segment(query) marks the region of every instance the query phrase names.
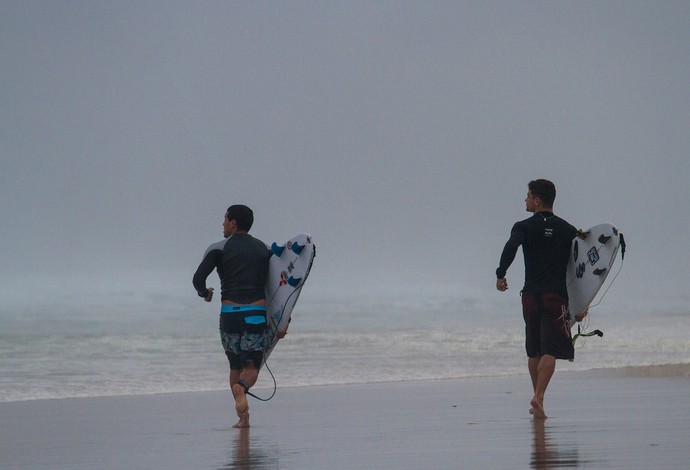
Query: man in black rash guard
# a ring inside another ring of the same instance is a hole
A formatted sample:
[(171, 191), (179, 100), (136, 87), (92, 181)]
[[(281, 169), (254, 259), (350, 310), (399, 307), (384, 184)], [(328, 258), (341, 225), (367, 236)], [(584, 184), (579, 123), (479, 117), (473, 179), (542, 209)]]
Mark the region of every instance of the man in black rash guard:
[[(249, 428), (249, 414), (246, 394), (249, 388), (256, 383), (263, 358), (263, 351), (267, 348), (265, 286), (268, 274), (268, 268), (271, 252), (265, 243), (248, 234), (253, 222), (253, 212), (249, 207), (242, 205), (233, 205), (226, 211), (223, 222), (223, 232), (225, 239), (209, 246), (193, 278), (193, 284), (199, 296), (209, 303), (212, 299), (214, 289), (206, 287), (206, 279), (215, 268), (219, 274), (221, 286), (221, 309), (219, 325), (222, 344), (230, 364), (230, 385), (235, 401), (235, 406), (239, 421), (233, 427), (240, 428)], [(279, 338), (284, 336), (285, 332), (277, 334)]]
[(552, 208), (556, 193), (555, 186), (549, 180), (540, 179), (529, 182), (525, 209), (535, 215), (514, 224), (510, 237), (504, 247), (496, 274), (497, 278), (496, 287), (501, 293), (509, 289), (505, 274), (516, 256), (518, 248), (522, 246), (525, 269), (525, 282), (521, 293), (526, 335), (526, 350), (528, 358), (528, 367), (534, 391), (530, 411), (536, 419), (547, 419), (544, 409), (544, 395), (555, 370), (556, 359), (574, 359), (574, 352), (569, 324), (570, 320), (566, 282), (567, 265), (572, 241), (580, 232), (566, 221), (554, 215)]

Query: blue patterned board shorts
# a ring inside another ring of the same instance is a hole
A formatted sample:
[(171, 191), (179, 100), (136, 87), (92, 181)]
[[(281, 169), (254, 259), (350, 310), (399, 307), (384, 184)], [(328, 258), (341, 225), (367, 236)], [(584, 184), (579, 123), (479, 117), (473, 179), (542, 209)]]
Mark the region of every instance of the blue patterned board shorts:
[(231, 352), (234, 354), (238, 355), (243, 351), (247, 352), (254, 351), (264, 351), (268, 345), (268, 339), (266, 332), (256, 333), (228, 333), (221, 330), (220, 332), (221, 342), (226, 353)]
[(266, 332), (256, 333), (228, 333), (220, 330), (221, 341), (226, 355), (230, 364), (231, 370), (238, 370), (247, 367), (251, 364), (258, 369), (262, 366), (264, 355), (264, 351), (268, 345), (268, 337)]
[(219, 323), (220, 335), (222, 344), (232, 370), (239, 369), (253, 365), (257, 369), (261, 367), (264, 355), (264, 351), (267, 347), (269, 342), (266, 332), (266, 308), (262, 306), (250, 305), (222, 305)]

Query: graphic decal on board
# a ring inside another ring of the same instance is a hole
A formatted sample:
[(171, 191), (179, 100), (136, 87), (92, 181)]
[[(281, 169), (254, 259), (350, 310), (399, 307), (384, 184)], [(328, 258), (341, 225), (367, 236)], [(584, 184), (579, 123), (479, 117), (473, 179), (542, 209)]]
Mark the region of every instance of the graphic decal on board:
[(587, 254), (589, 261), (591, 265), (595, 265), (599, 260), (600, 259), (598, 251), (596, 247), (592, 247), (588, 252)]
[(586, 263), (582, 262), (583, 263), (579, 263), (576, 270), (576, 276), (577, 278), (581, 278), (583, 277), (586, 270)]

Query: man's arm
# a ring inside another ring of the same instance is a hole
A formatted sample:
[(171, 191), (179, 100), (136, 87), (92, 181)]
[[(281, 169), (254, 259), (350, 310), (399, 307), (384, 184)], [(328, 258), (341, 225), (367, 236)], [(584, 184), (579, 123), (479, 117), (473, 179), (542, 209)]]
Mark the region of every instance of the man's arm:
[[(506, 242), (500, 258), (499, 266), (496, 270), (496, 274), (497, 280), (501, 280), (505, 281), (505, 276), (516, 255), (518, 249), (524, 240), (524, 233), (517, 223), (513, 226), (509, 240)], [(497, 281), (497, 287), (500, 290), (506, 290), (499, 288), (499, 283)], [(507, 288), (507, 283), (504, 283), (504, 287)]]
[(202, 261), (196, 271), (193, 277), (192, 281), (195, 288), (199, 297), (206, 298), (210, 295), (212, 295), (212, 290), (206, 287), (206, 279), (211, 273), (215, 267), (215, 263), (209, 260), (209, 254)]
[(206, 282), (207, 278), (213, 271), (217, 267), (220, 257), (222, 257), (222, 245), (214, 244), (207, 250), (192, 279), (193, 285), (196, 290), (198, 295), (208, 301), (212, 300), (213, 290), (206, 287)]

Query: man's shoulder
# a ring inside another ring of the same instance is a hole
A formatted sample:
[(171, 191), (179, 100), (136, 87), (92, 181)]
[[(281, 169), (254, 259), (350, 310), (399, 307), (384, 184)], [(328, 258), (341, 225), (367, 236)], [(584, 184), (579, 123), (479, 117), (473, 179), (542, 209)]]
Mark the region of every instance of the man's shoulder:
[(270, 251), (270, 245), (258, 238), (251, 235), (249, 235), (250, 238), (254, 244), (258, 247), (263, 247)]
[(520, 220), (514, 223), (513, 229), (514, 228), (523, 228), (531, 225), (536, 220), (535, 216), (536, 214), (521, 220)]
[(269, 247), (270, 246), (260, 239), (248, 233), (244, 235), (244, 238), (245, 242), (250, 243), (256, 246), (263, 246), (269, 248)]
[[(234, 248), (230, 248), (231, 245), (237, 249), (253, 249), (251, 250), (260, 249), (264, 249), (270, 253), (270, 246), (261, 240), (247, 233), (245, 233), (240, 236), (234, 235), (226, 240), (231, 240), (231, 243), (228, 243), (228, 249), (236, 249)], [(223, 247), (220, 248), (222, 251)]]
[(212, 252), (218, 251), (222, 252), (224, 247), (228, 240), (229, 239), (224, 239), (210, 244), (205, 253), (205, 255), (207, 255)]
[(559, 223), (575, 231), (577, 231), (577, 229), (571, 224), (566, 220), (561, 217), (557, 216), (555, 216), (555, 220)]

